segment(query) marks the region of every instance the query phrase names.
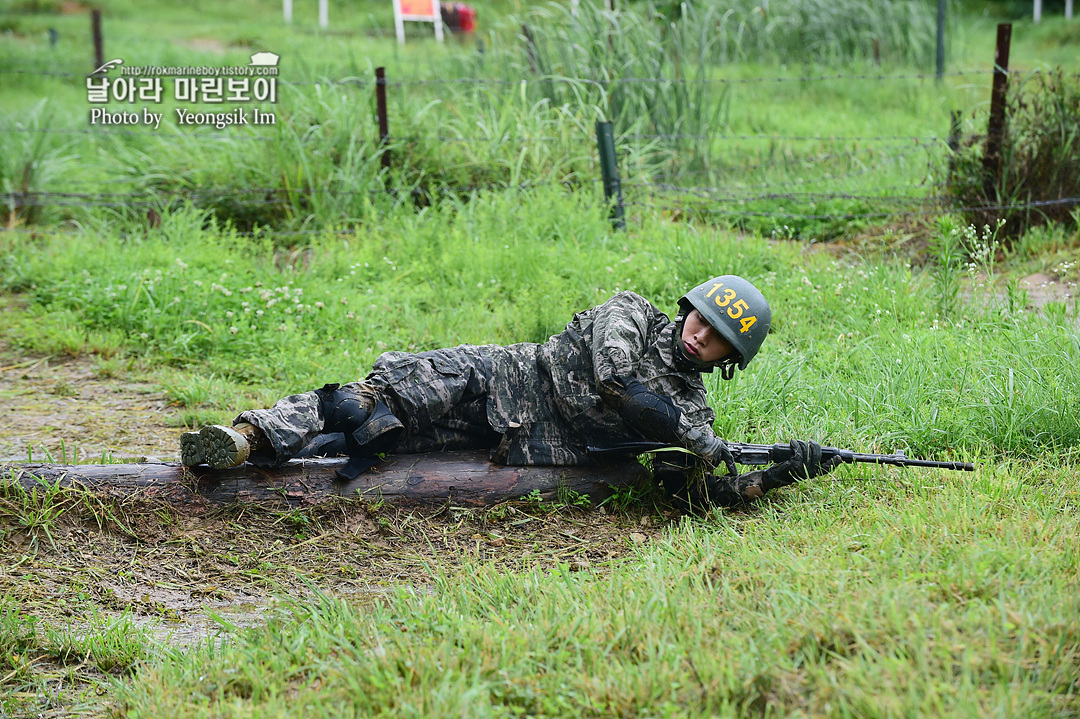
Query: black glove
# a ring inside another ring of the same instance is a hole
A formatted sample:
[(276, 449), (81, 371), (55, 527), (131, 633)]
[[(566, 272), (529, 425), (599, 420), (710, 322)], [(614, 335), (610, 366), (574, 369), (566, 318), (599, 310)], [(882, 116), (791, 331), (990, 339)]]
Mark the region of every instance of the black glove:
[(620, 415), (632, 426), (649, 439), (674, 444), (679, 442), (678, 427), (682, 412), (669, 398), (650, 391), (639, 380), (624, 381), (625, 393), (620, 400), (619, 409)]
[(788, 460), (772, 466), (762, 472), (762, 487), (766, 490), (789, 485), (799, 480), (812, 478), (826, 474), (842, 462), (839, 456), (823, 461), (821, 447), (818, 443), (811, 441), (790, 440), (792, 455)]
[(738, 473), (733, 456), (726, 444), (721, 440), (718, 444), (714, 452), (706, 459), (711, 462), (714, 466), (719, 466), (721, 461), (725, 466), (727, 476), (732, 477), (738, 475)]
[(654, 458), (653, 471), (672, 504), (684, 512), (694, 512), (708, 509), (715, 506), (736, 507), (745, 505), (762, 496), (764, 492), (760, 487), (760, 471), (742, 475), (719, 476), (702, 472), (691, 465), (681, 467), (671, 462), (660, 462)]

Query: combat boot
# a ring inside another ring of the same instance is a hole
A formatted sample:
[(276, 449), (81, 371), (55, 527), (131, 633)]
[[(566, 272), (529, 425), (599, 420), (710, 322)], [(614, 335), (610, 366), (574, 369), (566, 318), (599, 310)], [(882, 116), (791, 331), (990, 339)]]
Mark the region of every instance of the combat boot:
[(189, 467), (205, 464), (214, 469), (226, 469), (238, 466), (246, 461), (254, 451), (270, 448), (269, 440), (259, 428), (249, 423), (241, 423), (231, 427), (216, 425), (206, 426), (197, 431), (184, 433), (181, 437), (180, 450), (182, 464)]

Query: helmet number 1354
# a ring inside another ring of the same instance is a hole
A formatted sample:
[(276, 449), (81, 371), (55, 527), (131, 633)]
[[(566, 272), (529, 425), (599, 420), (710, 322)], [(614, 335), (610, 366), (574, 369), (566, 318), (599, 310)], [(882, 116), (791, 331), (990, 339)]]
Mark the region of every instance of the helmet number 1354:
[(744, 299), (736, 299), (737, 295), (736, 291), (730, 288), (724, 289), (723, 294), (716, 294), (719, 289), (723, 287), (723, 283), (715, 283), (705, 297), (712, 297), (716, 293), (715, 302), (718, 307), (727, 308), (727, 315), (732, 319), (740, 319), (740, 333), (745, 333), (755, 324), (757, 319), (755, 316), (743, 317), (744, 312), (750, 308)]

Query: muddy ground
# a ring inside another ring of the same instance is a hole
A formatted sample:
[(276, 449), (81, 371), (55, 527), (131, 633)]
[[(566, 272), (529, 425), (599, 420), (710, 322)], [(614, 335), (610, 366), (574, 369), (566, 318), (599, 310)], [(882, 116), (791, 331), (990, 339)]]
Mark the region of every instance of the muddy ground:
[[(453, 573), (464, 562), (481, 561), (511, 568), (568, 566), (602, 571), (606, 564), (632, 554), (635, 545), (657, 537), (674, 515), (650, 504), (619, 511), (543, 506), (520, 502), (484, 509), (374, 506), (345, 498), (304, 510), (235, 505), (188, 511), (147, 499), (70, 490), (52, 497), (25, 497), (10, 487), (0, 490), (0, 597), (14, 599), (22, 614), (39, 618), (39, 627), (83, 627), (95, 611), (107, 617), (130, 612), (138, 624), (150, 627), (158, 641), (181, 646), (212, 636), (218, 628), (214, 614), (240, 626), (261, 621), (278, 597), (302, 595), (316, 589), (370, 603), (401, 587), (423, 592), (431, 583), (431, 566)], [(173, 460), (180, 429), (167, 397), (152, 384), (130, 374), (103, 373), (93, 358), (29, 357), (0, 344), (0, 456), (5, 460), (49, 460), (100, 461), (100, 457)], [(95, 702), (101, 678), (91, 667), (69, 667), (44, 653), (30, 659), (43, 689), (23, 690), (0, 681), (0, 692), (14, 698), (28, 717), (108, 712), (108, 706)]]
[(50, 455), (60, 462), (63, 455), (80, 463), (99, 461), (103, 454), (114, 457), (175, 459), (177, 438), (181, 430), (167, 425), (175, 422), (175, 410), (156, 386), (131, 375), (115, 376), (93, 357), (29, 356), (17, 352), (0, 341), (0, 404), (5, 408), (0, 420), (0, 461), (26, 461), (30, 455), (38, 461), (47, 461)]
[[(94, 615), (112, 620), (129, 613), (137, 626), (148, 627), (157, 643), (178, 647), (215, 639), (221, 627), (216, 617), (240, 627), (263, 621), (280, 598), (308, 596), (314, 589), (361, 603), (377, 602), (399, 588), (416, 593), (430, 590), (432, 568), (452, 574), (464, 563), (477, 561), (517, 570), (526, 567), (604, 570), (606, 565), (632, 553), (635, 545), (657, 538), (668, 517), (509, 505), (483, 510), (459, 510), (448, 507), (375, 508), (353, 500), (340, 500), (314, 509), (278, 511), (242, 505), (225, 506), (195, 515), (138, 500), (82, 495), (76, 490), (55, 500), (62, 510), (49, 524), (27, 528), (10, 493), (0, 490), (0, 551), (7, 561), (0, 563), (0, 598), (12, 598), (22, 615), (37, 617), (39, 634), (48, 626), (83, 632)], [(108, 715), (110, 711), (103, 689), (106, 678), (87, 657), (64, 661), (43, 646), (37, 656), (24, 657), (33, 665), (35, 687), (0, 686), (20, 696), (14, 716)]]

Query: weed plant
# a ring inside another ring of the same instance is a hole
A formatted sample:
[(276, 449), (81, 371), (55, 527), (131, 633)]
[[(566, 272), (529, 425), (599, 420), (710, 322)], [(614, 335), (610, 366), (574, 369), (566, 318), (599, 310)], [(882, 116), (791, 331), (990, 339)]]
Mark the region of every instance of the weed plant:
[(1075, 226), (1075, 212), (1080, 203), (1080, 75), (1058, 68), (1051, 71), (1034, 73), (1010, 88), (1006, 106), (1006, 122), (1002, 148), (1000, 177), (994, 177), (985, 166), (985, 136), (969, 136), (951, 161), (953, 169), (949, 176), (949, 194), (962, 206), (973, 208), (964, 214), (977, 227), (1005, 222), (1003, 236), (1010, 238), (1020, 237), (1028, 228), (1051, 223)]
[(939, 316), (946, 319), (952, 318), (958, 303), (963, 262), (965, 258), (961, 237), (962, 229), (957, 227), (953, 217), (946, 216), (939, 219), (935, 240), (930, 246), (935, 262), (931, 270), (931, 276), (934, 280), (937, 297), (937, 308)]

